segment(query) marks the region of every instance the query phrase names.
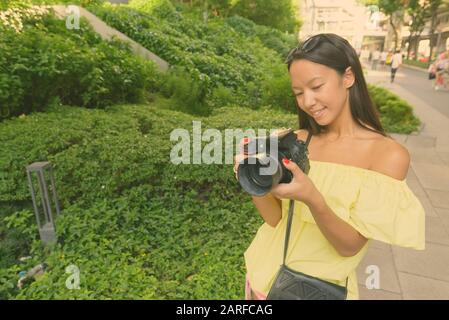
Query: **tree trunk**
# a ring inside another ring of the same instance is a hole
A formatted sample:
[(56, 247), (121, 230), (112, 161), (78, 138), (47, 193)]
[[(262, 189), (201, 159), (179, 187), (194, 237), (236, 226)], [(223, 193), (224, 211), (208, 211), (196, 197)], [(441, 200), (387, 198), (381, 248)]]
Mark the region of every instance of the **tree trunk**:
[(398, 50), (397, 49), (398, 37), (398, 33), (396, 29), (396, 27), (393, 22), (393, 14), (391, 14), (390, 17), (389, 21), (394, 33), (394, 51)]
[(419, 41), (419, 37), (418, 37), (415, 42), (414, 46), (415, 58), (416, 56), (415, 60), (417, 60), (418, 56)]
[(408, 38), (408, 43), (407, 56), (407, 60), (409, 60), (410, 56), (411, 46), (412, 46), (411, 42), (412, 38), (412, 34), (410, 31), (410, 34)]
[(429, 63), (432, 59), (433, 49), (433, 38), (437, 24), (436, 26), (436, 21), (438, 6), (433, 5), (431, 9), (431, 18), (430, 37), (430, 48), (429, 59), (428, 57)]
[(414, 46), (415, 58), (414, 60), (418, 60), (418, 54), (419, 40), (424, 29), (421, 29), (416, 35), (415, 42)]

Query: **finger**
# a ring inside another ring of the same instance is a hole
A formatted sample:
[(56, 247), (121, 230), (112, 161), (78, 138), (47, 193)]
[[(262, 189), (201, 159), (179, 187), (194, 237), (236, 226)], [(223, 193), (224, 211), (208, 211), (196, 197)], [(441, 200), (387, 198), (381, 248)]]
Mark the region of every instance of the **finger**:
[(248, 158), (248, 155), (238, 154), (240, 155), (235, 156), (234, 159), (234, 167), (237, 168), (240, 164), (244, 163), (244, 160)]
[(250, 139), (251, 138), (243, 138), (240, 140), (239, 147), (239, 153), (242, 154), (244, 153), (244, 145), (248, 143), (249, 143)]
[(285, 167), (292, 172), (294, 178), (295, 177), (299, 177), (305, 174), (303, 172), (300, 168), (296, 163), (286, 158), (283, 158), (282, 160)]
[(238, 170), (238, 169), (240, 165), (244, 159), (248, 158), (248, 156), (247, 155), (239, 154), (234, 157), (234, 162), (233, 171), (237, 178)]

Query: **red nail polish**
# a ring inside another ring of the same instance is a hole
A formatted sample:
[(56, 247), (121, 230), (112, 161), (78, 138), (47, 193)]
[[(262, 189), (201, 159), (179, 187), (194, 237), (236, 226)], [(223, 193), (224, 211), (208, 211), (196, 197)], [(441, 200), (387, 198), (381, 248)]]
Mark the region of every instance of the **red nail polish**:
[(285, 163), (284, 164), (288, 165), (290, 163), (289, 159), (285, 158), (284, 158), (281, 160)]

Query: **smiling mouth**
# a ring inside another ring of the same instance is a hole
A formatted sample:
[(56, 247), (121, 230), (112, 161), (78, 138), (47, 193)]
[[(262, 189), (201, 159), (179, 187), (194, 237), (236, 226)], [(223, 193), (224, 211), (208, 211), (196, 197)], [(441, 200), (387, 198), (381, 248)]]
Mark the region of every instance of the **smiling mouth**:
[(314, 118), (318, 118), (323, 114), (325, 109), (327, 108), (325, 107), (323, 108), (318, 110), (311, 113)]

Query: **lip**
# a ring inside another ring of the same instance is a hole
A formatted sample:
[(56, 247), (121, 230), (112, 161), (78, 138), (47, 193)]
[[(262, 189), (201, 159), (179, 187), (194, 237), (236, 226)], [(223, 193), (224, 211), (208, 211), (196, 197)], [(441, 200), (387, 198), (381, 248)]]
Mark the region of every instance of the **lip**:
[(326, 107), (324, 107), (322, 108), (317, 110), (311, 111), (310, 112), (313, 118), (314, 117), (316, 119), (321, 118), (325, 112)]

